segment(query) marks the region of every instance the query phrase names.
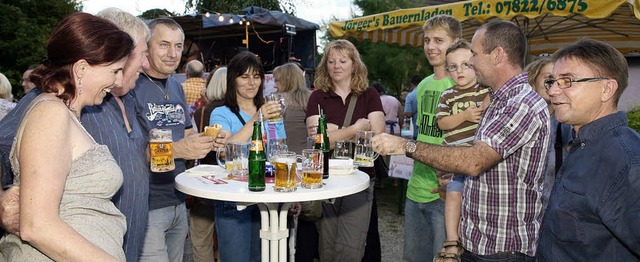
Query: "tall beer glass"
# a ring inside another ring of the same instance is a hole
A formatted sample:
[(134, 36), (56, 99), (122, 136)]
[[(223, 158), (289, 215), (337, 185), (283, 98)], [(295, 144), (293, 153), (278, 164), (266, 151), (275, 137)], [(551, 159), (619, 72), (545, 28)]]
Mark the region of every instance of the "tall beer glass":
[(310, 189), (321, 188), (322, 186), (323, 164), (324, 166), (323, 156), (324, 158), (323, 151), (319, 149), (306, 149), (302, 151), (302, 181), (301, 186)]
[(154, 129), (150, 131), (149, 138), (150, 136), (149, 146), (151, 159), (150, 160), (150, 170), (153, 172), (166, 172), (171, 171), (175, 169), (175, 164), (173, 156), (172, 147), (172, 131), (168, 129)]
[(374, 160), (379, 156), (373, 149), (371, 140), (375, 133), (374, 131), (358, 131), (356, 134), (356, 142), (354, 158), (354, 164), (363, 167), (374, 167)]
[(278, 116), (269, 119), (267, 120), (271, 123), (279, 123), (283, 121), (283, 114), (286, 108), (285, 98), (280, 94), (276, 93), (272, 93), (266, 97), (266, 101), (277, 101), (280, 106), (280, 110)]
[(295, 152), (284, 152), (282, 151), (277, 153), (274, 157), (273, 161), (275, 166), (275, 182), (274, 191), (279, 192), (291, 192), (296, 191), (297, 187), (296, 174), (297, 170), (296, 165), (296, 161), (297, 157)]

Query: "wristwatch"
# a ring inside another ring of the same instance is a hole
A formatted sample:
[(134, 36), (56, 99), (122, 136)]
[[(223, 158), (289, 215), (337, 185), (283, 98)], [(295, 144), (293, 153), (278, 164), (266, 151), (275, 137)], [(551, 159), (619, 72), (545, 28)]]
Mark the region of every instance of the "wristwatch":
[(411, 158), (412, 154), (416, 151), (416, 146), (417, 148), (416, 141), (414, 140), (410, 140), (404, 144), (405, 155)]

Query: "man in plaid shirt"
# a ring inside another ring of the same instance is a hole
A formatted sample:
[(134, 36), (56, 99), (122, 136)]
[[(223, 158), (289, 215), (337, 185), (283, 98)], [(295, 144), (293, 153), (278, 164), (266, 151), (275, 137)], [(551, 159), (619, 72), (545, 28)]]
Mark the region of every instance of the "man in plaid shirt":
[(205, 80), (202, 78), (204, 73), (204, 66), (199, 60), (193, 60), (187, 63), (185, 71), (187, 79), (182, 85), (186, 96), (187, 103), (190, 109), (189, 111), (190, 115), (197, 108), (194, 108), (195, 103), (200, 97), (201, 92), (205, 87)]
[(465, 182), (460, 225), (460, 239), (465, 250), (462, 259), (466, 261), (485, 261), (498, 259), (532, 261), (535, 255), (542, 216), (541, 191), (550, 137), (549, 114), (545, 101), (527, 84), (528, 75), (522, 71), (527, 48), (525, 35), (518, 26), (508, 21), (494, 21), (480, 27), (473, 36), (471, 48), (473, 56), (470, 61), (480, 83), (492, 87), (490, 95), (491, 101), (478, 127), (475, 143), (470, 147), (445, 147), (426, 144), (383, 134), (375, 136), (373, 140), (373, 149), (381, 154), (404, 154), (417, 160), (444, 171), (469, 175)]

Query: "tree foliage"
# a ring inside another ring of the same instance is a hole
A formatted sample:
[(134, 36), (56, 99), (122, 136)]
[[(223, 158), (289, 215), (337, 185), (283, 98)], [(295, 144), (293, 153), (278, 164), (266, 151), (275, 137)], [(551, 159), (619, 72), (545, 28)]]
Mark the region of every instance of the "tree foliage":
[[(400, 46), (396, 44), (392, 45), (383, 42), (375, 43), (368, 41), (360, 42), (351, 40), (358, 49), (368, 69), (370, 81), (378, 81), (384, 84), (388, 94), (398, 96), (403, 91), (410, 91), (408, 83), (411, 77), (415, 75), (426, 76), (432, 73), (432, 68), (425, 57), (422, 48), (417, 48), (409, 46)], [(415, 7), (421, 5), (415, 1), (403, 0), (354, 0), (354, 4), (358, 6), (363, 12), (363, 16), (400, 9)]]
[(143, 12), (139, 17), (143, 19), (153, 19), (161, 17), (172, 17), (178, 15), (171, 12), (166, 9), (162, 9), (156, 8), (154, 9), (150, 9), (146, 11)]
[(633, 128), (634, 129), (638, 132), (640, 132), (640, 105), (637, 105), (631, 110), (627, 112), (628, 122), (629, 127)]
[(10, 0), (0, 2), (0, 71), (8, 77), (13, 89), (13, 94), (19, 97), (23, 95), (23, 91), (20, 84), (21, 77), (26, 68), (33, 64), (38, 64), (46, 54), (46, 44), (51, 32), (63, 18), (72, 13), (81, 10), (82, 6), (80, 2), (76, 0), (59, 0), (37, 1)]

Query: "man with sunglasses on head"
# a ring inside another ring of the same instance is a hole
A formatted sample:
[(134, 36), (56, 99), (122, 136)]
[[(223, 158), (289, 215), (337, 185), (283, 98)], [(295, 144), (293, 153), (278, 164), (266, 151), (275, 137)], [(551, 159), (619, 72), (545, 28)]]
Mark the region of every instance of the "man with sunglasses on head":
[(537, 255), (538, 261), (640, 261), (640, 160), (640, 134), (628, 127), (626, 114), (617, 110), (618, 101), (628, 83), (628, 65), (623, 55), (611, 46), (599, 41), (586, 39), (560, 49), (553, 56), (554, 67), (550, 78), (544, 82), (558, 122), (572, 125), (576, 135), (571, 149), (556, 177), (555, 184), (544, 216)]

